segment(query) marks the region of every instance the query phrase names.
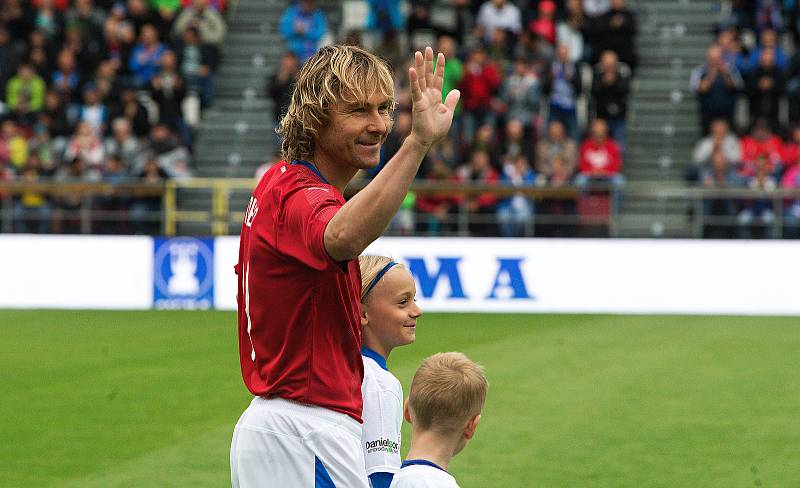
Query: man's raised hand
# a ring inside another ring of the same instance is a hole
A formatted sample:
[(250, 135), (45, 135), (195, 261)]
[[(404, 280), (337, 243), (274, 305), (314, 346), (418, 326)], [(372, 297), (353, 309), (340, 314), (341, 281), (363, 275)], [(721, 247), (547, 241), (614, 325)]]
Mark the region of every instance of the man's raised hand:
[(411, 137), (427, 148), (445, 136), (451, 125), (454, 112), (461, 93), (457, 89), (448, 93), (444, 102), (442, 102), (442, 90), (444, 79), (445, 55), (438, 53), (435, 72), (433, 66), (433, 51), (432, 47), (426, 47), (424, 55), (418, 51), (415, 54), (415, 67), (410, 68), (408, 73), (413, 105), (412, 110), (412, 130)]

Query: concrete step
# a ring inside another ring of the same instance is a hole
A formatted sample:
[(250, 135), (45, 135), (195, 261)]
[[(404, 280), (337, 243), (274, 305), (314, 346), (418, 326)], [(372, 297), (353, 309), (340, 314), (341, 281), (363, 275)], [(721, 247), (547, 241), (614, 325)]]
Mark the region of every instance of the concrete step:
[(622, 214), (619, 218), (619, 237), (628, 238), (648, 238), (652, 237), (665, 238), (688, 238), (692, 236), (692, 229), (685, 216), (669, 216), (645, 214)]
[(670, 13), (677, 11), (692, 14), (692, 18), (698, 14), (718, 14), (720, 9), (719, 1), (712, 1), (694, 0), (688, 1), (640, 0), (636, 0), (628, 3), (628, 6), (638, 11), (646, 11), (649, 15), (660, 14), (665, 12)]
[(266, 29), (259, 29), (257, 33), (245, 30), (235, 30), (227, 34), (225, 40), (225, 49), (234, 49), (239, 46), (245, 44), (250, 44), (261, 43), (266, 46), (273, 46), (277, 43), (283, 42), (278, 30)]
[(223, 64), (215, 76), (215, 81), (220, 82), (226, 82), (232, 79), (251, 78), (257, 78), (263, 80), (267, 80), (269, 76), (274, 73), (274, 67), (272, 69), (270, 60), (265, 60), (263, 66), (258, 66), (253, 63), (243, 64)]
[(680, 62), (681, 66), (673, 66), (673, 62), (666, 65), (659, 65), (655, 66), (651, 65), (647, 65), (643, 66), (637, 70), (636, 75), (639, 80), (652, 78), (659, 79), (668, 79), (672, 80), (676, 79), (685, 80), (687, 84), (695, 65), (686, 65)]
[(223, 111), (236, 113), (241, 112), (257, 112), (262, 113), (266, 116), (272, 113), (273, 107), (272, 100), (264, 97), (249, 99), (242, 97), (227, 97), (216, 101), (215, 102), (214, 108)]

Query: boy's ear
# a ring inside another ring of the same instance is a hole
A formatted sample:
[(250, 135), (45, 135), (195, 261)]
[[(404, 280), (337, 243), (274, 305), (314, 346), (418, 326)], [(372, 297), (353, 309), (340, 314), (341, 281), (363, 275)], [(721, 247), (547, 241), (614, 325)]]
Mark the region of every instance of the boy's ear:
[(364, 309), (363, 305), (363, 303), (361, 307), (360, 318), (361, 326), (363, 327), (367, 325), (369, 322), (366, 312)]
[(480, 414), (475, 415), (467, 424), (464, 431), (464, 437), (469, 440), (474, 436), (478, 424), (481, 418)]
[(403, 413), (404, 418), (409, 424), (411, 423), (411, 419), (409, 409), (409, 403), (407, 398), (404, 402), (404, 406)]

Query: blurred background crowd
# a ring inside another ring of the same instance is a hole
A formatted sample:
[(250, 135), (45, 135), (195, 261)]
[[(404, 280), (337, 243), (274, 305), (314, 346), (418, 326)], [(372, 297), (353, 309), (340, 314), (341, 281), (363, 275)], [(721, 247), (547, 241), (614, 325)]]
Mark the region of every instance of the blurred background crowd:
[[(214, 104), (213, 74), (220, 61), (220, 48), (226, 34), (225, 1), (193, 0), (33, 0), (3, 0), (0, 6), (0, 107), (0, 180), (83, 182), (159, 181), (191, 175), (193, 129), (199, 123), (202, 109)], [(78, 232), (77, 218), (64, 217), (80, 207), (82, 198), (69, 195), (51, 197), (32, 190), (14, 201), (15, 230), (19, 232)], [(99, 226), (96, 232), (158, 232), (159, 226), (135, 217), (160, 209), (159, 198), (96, 198), (91, 205), (97, 210), (131, 210), (134, 227), (120, 228), (117, 222)]]
[[(583, 198), (532, 198), (530, 194), (408, 195), (392, 231), (403, 234), (446, 234), (455, 231), (460, 213), (469, 212), (471, 235), (527, 236), (536, 217), (536, 235), (573, 235), (576, 227), (559, 223), (581, 220), (581, 215), (618, 212), (624, 191), (629, 97), (637, 82), (637, 14), (625, 0), (460, 0), (434, 1), (368, 0), (362, 3), (303, 0), (289, 2), (274, 28), (283, 40), (285, 52), (264, 81), (266, 95), (272, 99), (272, 123), (278, 123), (301, 65), (319, 46), (334, 41), (361, 45), (384, 57), (394, 69), (398, 99), (394, 129), (383, 148), (381, 166), (360, 176), (367, 181), (393, 156), (412, 126), (406, 74), (412, 51), (430, 45), (447, 56), (444, 92), (457, 88), (463, 93), (450, 136), (431, 150), (418, 176), (420, 181), (459, 184), (468, 182), (524, 188), (577, 188)], [(31, 191), (13, 197), (14, 232), (79, 232), (77, 218), (67, 217), (87, 203), (80, 197), (36, 192), (35, 182), (160, 182), (193, 176), (194, 141), (205, 110), (214, 105), (214, 76), (222, 62), (228, 14), (237, 8), (223, 0), (0, 0), (0, 179), (32, 182)], [(723, 17), (714, 17), (714, 38), (709, 40), (706, 62), (693, 70), (686, 86), (697, 97), (700, 135), (684, 174), (687, 184), (703, 188), (800, 189), (800, 56), (798, 52), (798, 2), (794, 0), (730, 0), (721, 2)], [(777, 217), (785, 221), (790, 236), (800, 233), (800, 199), (788, 200), (777, 210), (772, 199), (709, 198), (702, 203), (709, 237), (768, 237)], [(159, 233), (160, 197), (100, 197), (90, 199), (93, 211), (128, 211), (128, 223), (106, 222), (92, 232)], [(348, 28), (353, 3), (363, 4), (367, 25)], [(342, 12), (341, 26), (327, 21), (333, 8)], [(257, 175), (280, 157), (273, 152)]]
[[(389, 61), (395, 72), (396, 92), (399, 96), (394, 129), (382, 151), (382, 167), (394, 154), (412, 126), (406, 74), (413, 50), (429, 45), (446, 56), (444, 91), (460, 89), (461, 99), (450, 137), (431, 150), (418, 176), (424, 181), (554, 187), (611, 187), (614, 195), (606, 204), (616, 207), (624, 181), (623, 169), (628, 97), (637, 62), (635, 47), (637, 18), (623, 0), (512, 1), (508, 0), (452, 1), (450, 17), (437, 17), (431, 1), (411, 2), (407, 11), (399, 0), (370, 0), (367, 31), (345, 32), (343, 42), (366, 46)], [(416, 197), (411, 193), (394, 224), (398, 232), (435, 234), (452, 230), (459, 207), (466, 205), (472, 215), (472, 235), (522, 236), (535, 211), (533, 199), (521, 194), (500, 198), (489, 193), (467, 197)], [(268, 86), (276, 107), (287, 107), (286, 91), (299, 67), (325, 33), (325, 13), (311, 0), (295, 2), (283, 15), (280, 31), (290, 49)], [(550, 215), (574, 215), (577, 210), (575, 200), (542, 201), (539, 210)], [(570, 232), (559, 225), (546, 231)], [(380, 167), (364, 175), (365, 179), (374, 176)]]
[[(788, 189), (800, 188), (800, 53), (796, 48), (800, 33), (800, 22), (796, 0), (732, 1), (730, 14), (715, 26), (715, 37), (707, 49), (706, 62), (692, 72), (690, 88), (697, 96), (703, 137), (697, 143), (686, 172), (687, 181), (709, 188), (750, 188), (768, 191), (780, 187)], [(772, 199), (768, 198), (743, 201), (720, 198), (706, 201), (704, 212), (713, 217), (734, 220), (739, 224), (734, 228), (724, 225), (710, 227), (709, 234), (713, 237), (753, 237), (754, 230), (770, 238), (777, 216)], [(798, 237), (800, 232), (800, 198), (784, 202), (783, 216), (789, 237)]]

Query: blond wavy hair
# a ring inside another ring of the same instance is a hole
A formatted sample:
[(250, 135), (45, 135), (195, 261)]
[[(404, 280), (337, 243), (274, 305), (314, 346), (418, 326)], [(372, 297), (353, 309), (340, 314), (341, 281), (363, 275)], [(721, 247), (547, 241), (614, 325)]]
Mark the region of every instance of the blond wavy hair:
[(470, 420), (481, 412), (487, 395), (489, 384), (482, 367), (460, 352), (446, 352), (436, 354), (425, 359), (417, 370), (413, 378), (408, 399), (409, 407), (413, 413), (415, 426), (423, 430), (448, 434), (462, 430)]
[(364, 103), (376, 92), (388, 99), (391, 113), (395, 107), (394, 83), (390, 67), (384, 60), (356, 46), (344, 45), (333, 45), (322, 48), (305, 63), (298, 76), (287, 112), (281, 120), (276, 132), (282, 136), (281, 156), (285, 161), (300, 160), (310, 160), (315, 151), (314, 142), (320, 129), (328, 120), (330, 111), (338, 102), (353, 103)]

